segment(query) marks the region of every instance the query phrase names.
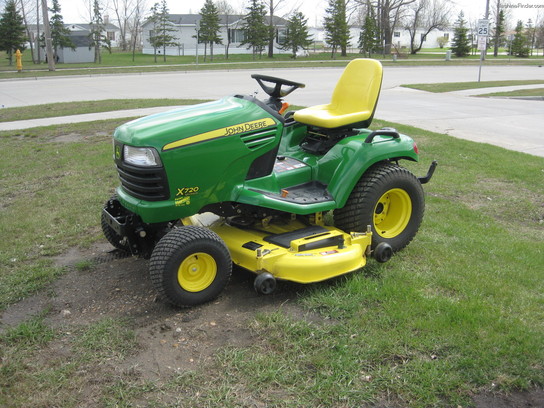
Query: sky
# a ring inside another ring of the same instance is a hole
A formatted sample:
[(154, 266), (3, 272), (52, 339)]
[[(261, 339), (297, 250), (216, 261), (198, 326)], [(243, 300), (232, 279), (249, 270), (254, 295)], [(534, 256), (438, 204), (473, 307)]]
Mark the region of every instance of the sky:
[[(297, 9), (305, 14), (310, 26), (322, 25), (324, 12), (329, 0), (282, 0), (281, 5), (276, 14), (280, 16), (288, 14), (292, 11)], [(544, 18), (544, 0), (501, 0), (501, 3), (513, 5), (510, 9), (510, 22), (514, 25), (519, 18), (525, 22), (530, 18), (534, 21), (538, 19), (536, 14), (540, 13), (540, 19)], [(451, 0), (453, 4), (452, 23), (456, 18), (459, 11), (463, 10), (467, 21), (475, 21), (485, 16), (486, 0)], [(65, 23), (85, 22), (88, 18), (88, 14), (85, 10), (84, 4), (89, 2), (84, 0), (59, 0)], [(172, 14), (198, 13), (205, 0), (168, 0), (169, 9)], [(234, 9), (243, 13), (248, 0), (228, 0)], [(160, 0), (148, 0), (149, 7)], [(489, 0), (494, 4), (497, 0)]]

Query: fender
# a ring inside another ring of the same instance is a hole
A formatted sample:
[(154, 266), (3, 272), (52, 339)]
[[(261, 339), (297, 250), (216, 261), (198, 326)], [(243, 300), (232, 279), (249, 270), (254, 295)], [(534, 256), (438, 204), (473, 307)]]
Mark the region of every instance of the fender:
[(350, 137), (340, 141), (325, 155), (319, 160), (318, 179), (328, 186), (328, 190), (335, 199), (338, 209), (343, 207), (355, 185), (361, 177), (370, 167), (379, 162), (403, 159), (419, 162), (419, 156), (415, 149), (415, 144), (412, 138), (399, 133), (397, 138), (387, 134), (375, 134), (369, 143), (364, 141), (374, 132), (368, 131), (362, 131), (359, 135)]

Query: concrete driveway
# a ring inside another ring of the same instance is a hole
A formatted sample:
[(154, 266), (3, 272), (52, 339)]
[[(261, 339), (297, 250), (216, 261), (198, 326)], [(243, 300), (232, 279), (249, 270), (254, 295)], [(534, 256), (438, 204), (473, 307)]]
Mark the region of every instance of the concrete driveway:
[[(376, 114), (377, 118), (414, 126), (474, 141), (489, 143), (510, 149), (544, 157), (544, 101), (478, 98), (461, 93), (436, 94), (402, 88), (400, 84), (476, 81), (479, 68), (462, 66), (440, 67), (422, 66), (418, 67), (386, 66), (384, 70), (384, 77), (380, 99)], [(328, 102), (342, 68), (300, 68), (296, 69), (276, 69), (158, 73), (108, 75), (44, 78), (0, 81), (0, 105), (10, 107), (49, 103), (88, 100), (137, 98), (181, 98), (216, 99), (229, 94), (252, 94), (259, 91), (258, 85), (250, 77), (250, 73), (257, 72), (306, 83), (306, 88), (296, 91), (286, 98), (290, 103), (307, 106)], [(544, 79), (544, 68), (536, 66), (484, 66), (482, 72), (482, 80)], [(32, 121), (31, 126), (81, 120), (77, 117)], [(22, 123), (0, 124), (0, 130), (28, 126)], [(89, 115), (90, 120), (109, 116), (105, 114)], [(117, 118), (134, 113), (116, 113)], [(265, 96), (261, 90), (259, 97)]]

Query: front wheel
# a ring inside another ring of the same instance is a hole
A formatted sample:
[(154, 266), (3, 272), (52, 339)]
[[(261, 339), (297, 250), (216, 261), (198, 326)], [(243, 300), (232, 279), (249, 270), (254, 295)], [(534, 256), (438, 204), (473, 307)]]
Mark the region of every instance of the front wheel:
[(219, 295), (229, 282), (232, 269), (232, 264), (229, 252), (226, 246), (219, 236), (212, 231), (205, 228), (193, 226), (184, 226), (171, 231), (160, 240), (154, 249), (150, 261), (150, 273), (151, 279), (158, 292), (174, 305), (181, 307), (190, 307), (213, 300)]
[(424, 193), (420, 182), (413, 174), (406, 169), (391, 163), (380, 163), (370, 168), (361, 178), (351, 193), (345, 206), (334, 211), (334, 220), (335, 226), (347, 232), (364, 232), (370, 224), (373, 233), (372, 248), (374, 249), (382, 242), (391, 246), (393, 252), (399, 251), (409, 244), (417, 232), (422, 221), (424, 210)]

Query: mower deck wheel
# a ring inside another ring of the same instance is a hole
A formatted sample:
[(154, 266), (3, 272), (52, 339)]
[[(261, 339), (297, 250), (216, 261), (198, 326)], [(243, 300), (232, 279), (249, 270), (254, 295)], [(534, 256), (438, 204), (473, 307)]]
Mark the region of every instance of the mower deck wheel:
[(265, 272), (258, 275), (255, 279), (254, 283), (254, 287), (257, 293), (263, 295), (267, 295), (271, 294), (275, 291), (277, 283), (275, 278), (271, 273)]

